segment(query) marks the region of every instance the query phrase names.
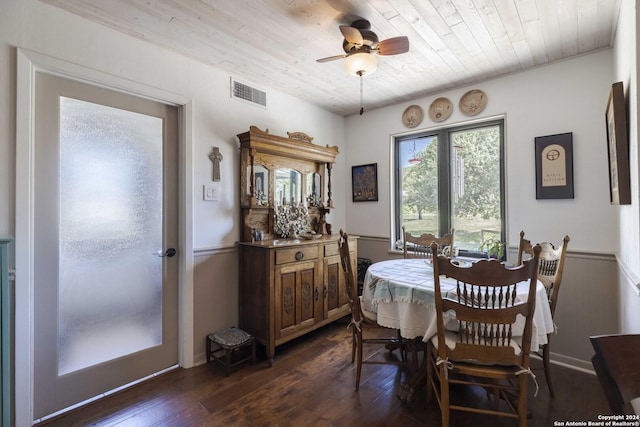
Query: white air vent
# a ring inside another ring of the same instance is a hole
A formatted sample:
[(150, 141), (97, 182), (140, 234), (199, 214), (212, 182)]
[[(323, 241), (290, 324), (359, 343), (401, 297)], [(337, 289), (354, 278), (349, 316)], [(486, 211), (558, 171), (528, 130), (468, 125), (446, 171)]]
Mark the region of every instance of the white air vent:
[(239, 82), (231, 78), (231, 96), (234, 98), (239, 99), (266, 107), (266, 92), (260, 90)]

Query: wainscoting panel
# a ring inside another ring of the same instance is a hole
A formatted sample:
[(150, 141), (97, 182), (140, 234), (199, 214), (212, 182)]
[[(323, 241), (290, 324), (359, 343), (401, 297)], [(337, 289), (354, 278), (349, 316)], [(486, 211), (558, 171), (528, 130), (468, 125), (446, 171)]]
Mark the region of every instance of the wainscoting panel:
[(205, 363), (205, 341), (207, 335), (217, 330), (232, 326), (238, 326), (238, 286), (239, 280), (238, 253), (237, 246), (226, 248), (204, 249), (194, 251), (194, 362), (196, 366)]
[(555, 322), (557, 326), (557, 333), (551, 337), (552, 341), (551, 348), (551, 359), (570, 364), (573, 359), (577, 365), (580, 360), (587, 369), (593, 370), (590, 360), (593, 354), (593, 350), (588, 336), (619, 333), (618, 275), (617, 264), (613, 255), (596, 255), (572, 252), (569, 245), (565, 267), (562, 286), (556, 309)]

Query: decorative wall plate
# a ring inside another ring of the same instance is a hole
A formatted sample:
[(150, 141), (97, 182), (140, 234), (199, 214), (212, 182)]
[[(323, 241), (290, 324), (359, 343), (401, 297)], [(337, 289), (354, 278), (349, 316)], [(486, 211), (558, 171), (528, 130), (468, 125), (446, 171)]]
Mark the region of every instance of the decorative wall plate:
[(487, 102), (487, 96), (483, 91), (479, 90), (470, 90), (464, 94), (461, 98), (459, 102), (459, 108), (462, 113), (468, 116), (472, 116), (477, 114), (484, 110), (486, 106)]
[(413, 128), (417, 126), (422, 122), (424, 114), (422, 108), (417, 105), (411, 105), (405, 109), (402, 115), (402, 121), (404, 125), (409, 128)]
[(446, 120), (451, 114), (453, 110), (453, 106), (451, 101), (445, 97), (440, 97), (433, 101), (430, 106), (428, 111), (430, 119), (436, 122), (440, 122)]

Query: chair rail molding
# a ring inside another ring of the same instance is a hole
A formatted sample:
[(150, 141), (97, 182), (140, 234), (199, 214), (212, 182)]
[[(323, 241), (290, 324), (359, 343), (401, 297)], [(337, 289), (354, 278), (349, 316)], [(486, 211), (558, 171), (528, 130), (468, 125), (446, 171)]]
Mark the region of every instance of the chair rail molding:
[(209, 247), (194, 248), (193, 253), (193, 257), (198, 257), (216, 255), (228, 253), (236, 253), (240, 250), (237, 244), (232, 245), (225, 245)]

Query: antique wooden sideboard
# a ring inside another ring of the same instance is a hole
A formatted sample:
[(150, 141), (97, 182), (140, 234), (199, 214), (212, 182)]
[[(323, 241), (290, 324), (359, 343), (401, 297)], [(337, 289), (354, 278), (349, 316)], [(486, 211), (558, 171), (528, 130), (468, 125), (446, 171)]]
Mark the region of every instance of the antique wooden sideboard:
[[(265, 346), (269, 365), (273, 363), (274, 354), (277, 346), (343, 317), (349, 313), (348, 303), (338, 249), (338, 233), (330, 234), (331, 228), (326, 223), (326, 216), (334, 206), (331, 197), (331, 169), (338, 153), (337, 147), (323, 147), (312, 143), (312, 138), (302, 133), (290, 133), (288, 138), (272, 135), (253, 126), (247, 132), (239, 135), (241, 153), (240, 178), (241, 230), (240, 253), (240, 289), (239, 298), (240, 328), (253, 335), (257, 341)], [(290, 210), (301, 211), (309, 222), (302, 221), (304, 230), (289, 230), (281, 225), (284, 212)], [(352, 236), (349, 244), (354, 262), (357, 258), (357, 238)]]
[[(349, 308), (338, 249), (337, 236), (325, 236), (317, 240), (290, 239), (285, 241), (275, 240), (267, 240), (254, 242), (240, 242), (241, 249), (240, 294), (240, 327), (254, 336), (256, 340), (265, 346), (269, 365), (273, 362), (275, 347), (347, 315)], [(352, 251), (351, 259), (356, 260), (356, 238), (350, 238), (349, 246)], [(357, 267), (352, 264), (352, 272)]]

